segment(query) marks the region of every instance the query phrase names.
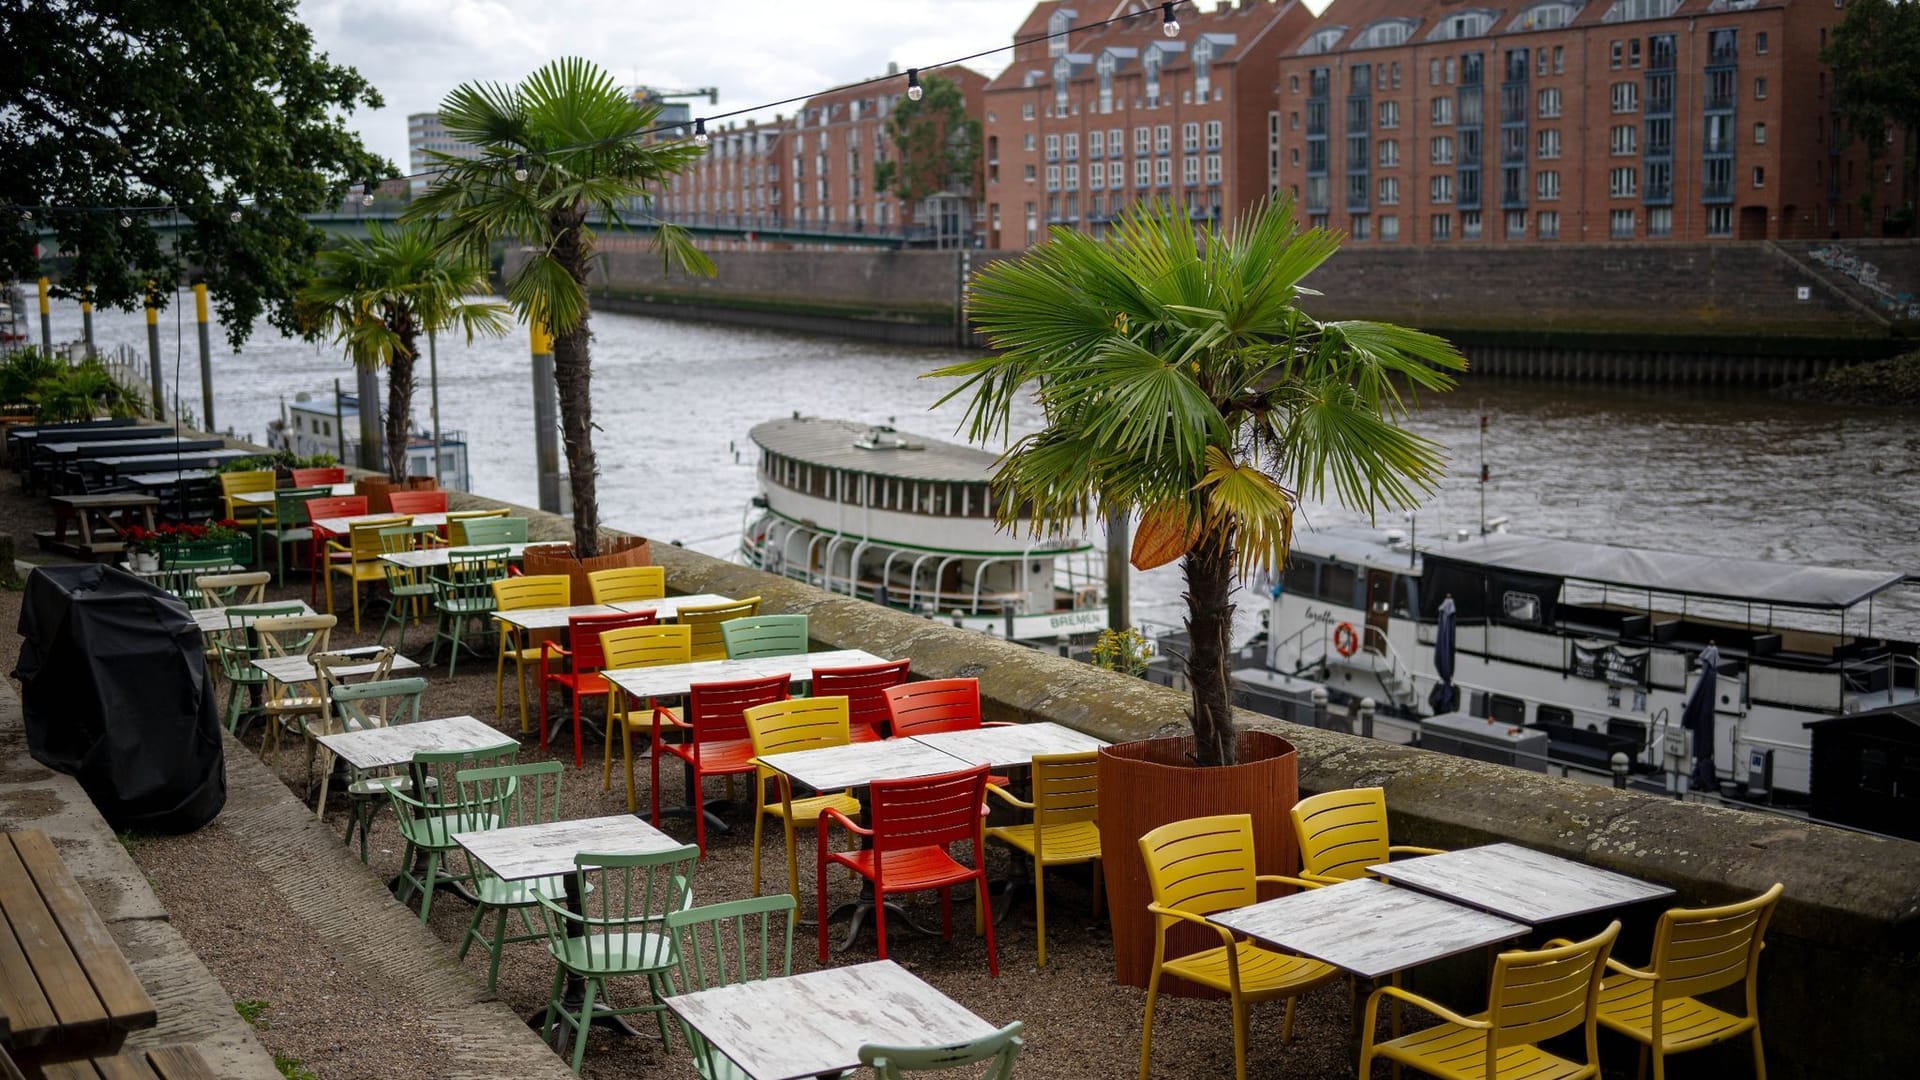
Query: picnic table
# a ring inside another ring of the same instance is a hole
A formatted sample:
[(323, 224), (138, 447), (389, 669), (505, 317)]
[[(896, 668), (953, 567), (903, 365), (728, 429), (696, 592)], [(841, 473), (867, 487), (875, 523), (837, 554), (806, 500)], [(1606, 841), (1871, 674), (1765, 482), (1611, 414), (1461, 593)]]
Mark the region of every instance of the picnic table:
[[(41, 549), (87, 558), (120, 553), (125, 545), (119, 538), (128, 529), (139, 525), (151, 531), (155, 528), (155, 511), (160, 501), (153, 496), (134, 493), (108, 493), (102, 494), (57, 496), (51, 499), (54, 510), (55, 526), (53, 531), (36, 533)], [(77, 538), (70, 541), (68, 537), (69, 527), (77, 526)]]
[(834, 1075), (860, 1067), (859, 1048), (864, 1045), (933, 1045), (967, 1043), (993, 1033), (996, 1028), (890, 959), (775, 978), (748, 981), (670, 996), (665, 1005), (753, 1080), (787, 1080)]
[(168, 1046), (101, 1059), (64, 1062), (44, 1067), (41, 1074), (44, 1080), (216, 1080), (216, 1075), (197, 1049), (189, 1046)]
[(156, 1007), (43, 831), (28, 830), (0, 834), (0, 1041), (18, 1061), (53, 1062), (116, 1053), (130, 1032), (156, 1025)]
[(1673, 889), (1510, 843), (1498, 843), (1367, 867), (1367, 871), (1391, 883), (1415, 889), (1533, 926), (1673, 896)]

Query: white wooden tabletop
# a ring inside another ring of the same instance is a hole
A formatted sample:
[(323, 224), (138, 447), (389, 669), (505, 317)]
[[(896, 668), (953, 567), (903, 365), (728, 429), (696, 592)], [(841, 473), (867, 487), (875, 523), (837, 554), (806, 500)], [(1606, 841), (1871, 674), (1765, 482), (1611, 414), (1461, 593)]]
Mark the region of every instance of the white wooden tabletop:
[(389, 513), (385, 514), (371, 514), (313, 519), (312, 524), (323, 531), (338, 536), (349, 535), (353, 525), (398, 518), (404, 521), (410, 519), (411, 525), (439, 527), (447, 524), (447, 513), (427, 513), (411, 515)]
[(513, 738), (469, 715), (450, 717), (321, 736), (318, 741), (355, 768), (369, 769), (409, 763), (417, 751), (479, 750), (516, 742)]
[(625, 814), (603, 817), (524, 825), (493, 830), (455, 834), (452, 839), (497, 876), (506, 880), (530, 880), (573, 872), (576, 853), (611, 854), (644, 854), (676, 849), (685, 843), (661, 832), (634, 815)]
[[(191, 615), (203, 632), (213, 633), (229, 629), (231, 624), (227, 606), (193, 609)], [(300, 611), (291, 614), (311, 615), (316, 613), (303, 601), (264, 601), (260, 604), (238, 605), (232, 610), (253, 609), (264, 607), (285, 607), (292, 603), (297, 603)], [(240, 614), (241, 625), (249, 625), (261, 617), (278, 617), (273, 615)]]
[[(279, 489), (272, 491), (256, 491), (237, 493), (232, 496), (234, 503), (255, 506), (272, 506), (277, 495), (283, 494), (293, 489)], [(350, 483), (327, 485), (332, 496), (349, 496), (355, 494), (355, 486)]]
[(893, 961), (882, 960), (680, 994), (664, 999), (671, 1009), (754, 1080), (790, 1080), (832, 1074), (859, 1067), (859, 1047), (866, 1044), (925, 1046), (971, 1042), (997, 1029)]
[(1416, 889), (1532, 925), (1563, 919), (1673, 895), (1673, 889), (1506, 842), (1433, 855), (1416, 857), (1367, 868), (1391, 883)]
[(401, 567), (434, 569), (448, 567), (452, 553), (469, 554), (481, 551), (490, 551), (506, 548), (508, 559), (520, 559), (528, 543), (509, 543), (498, 545), (474, 546), (438, 546), (381, 555), (381, 560)]
[(968, 763), (1004, 767), (1028, 765), (1035, 756), (1043, 754), (1066, 754), (1092, 751), (1107, 745), (1105, 741), (1053, 722), (1038, 722), (911, 736), (913, 740), (931, 746)]
[(796, 681), (809, 680), (811, 671), (817, 668), (856, 666), (883, 663), (885, 659), (862, 650), (848, 649), (752, 659), (706, 661), (641, 668), (613, 669), (602, 674), (635, 698), (661, 697), (685, 694), (691, 684), (735, 681), (787, 673)]
[(137, 487), (150, 488), (165, 487), (211, 479), (215, 474), (212, 470), (201, 468), (190, 468), (174, 472), (151, 472), (123, 475), (120, 479)]
[(677, 619), (679, 608), (735, 603), (733, 598), (716, 594), (687, 594), (654, 600), (614, 602), (608, 605), (623, 612), (655, 611), (657, 621), (665, 622)]
[(885, 740), (775, 754), (761, 759), (765, 764), (818, 791), (833, 791), (866, 785), (875, 780), (902, 779), (948, 773), (971, 768), (972, 763), (912, 739)]
[(1370, 879), (1360, 879), (1318, 889), (1311, 889), (1210, 916), (1210, 921), (1285, 951), (1299, 953), (1367, 978), (1375, 978), (1527, 934), (1525, 925), (1409, 889), (1398, 888)]
[[(296, 683), (309, 681), (315, 678), (315, 670), (309, 660), (302, 656), (280, 656), (253, 660), (251, 664), (277, 682)], [(337, 677), (350, 678), (371, 674), (376, 666), (370, 661), (363, 665), (336, 666), (332, 670)], [(394, 673), (420, 669), (419, 663), (396, 651), (389, 670)], [(353, 648), (328, 650), (336, 655), (368, 654), (378, 651), (377, 645)]]
[(621, 614), (619, 610), (611, 606), (595, 604), (583, 604), (561, 607), (531, 608), (494, 612), (493, 617), (499, 621), (519, 629), (568, 629), (571, 619), (583, 616), (608, 615)]

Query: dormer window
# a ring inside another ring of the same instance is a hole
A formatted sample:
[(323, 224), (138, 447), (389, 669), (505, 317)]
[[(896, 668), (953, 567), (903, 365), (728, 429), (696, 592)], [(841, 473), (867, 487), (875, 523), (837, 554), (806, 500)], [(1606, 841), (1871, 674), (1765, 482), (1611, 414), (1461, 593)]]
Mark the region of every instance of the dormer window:
[(1077, 19), (1077, 11), (1062, 9), (1054, 12), (1050, 17), (1048, 23), (1048, 55), (1057, 56), (1068, 51), (1068, 32)]
[(1056, 59), (1053, 68), (1053, 77), (1055, 85), (1056, 114), (1063, 115), (1067, 112), (1069, 101), (1069, 81), (1072, 71), (1072, 65), (1069, 59), (1063, 55)]
[(1160, 95), (1159, 77), (1162, 59), (1158, 48), (1149, 48), (1142, 60), (1145, 95), (1148, 107), (1157, 107)]
[(1609, 23), (1664, 18), (1670, 16), (1680, 6), (1680, 0), (1616, 0), (1602, 18), (1602, 22)]
[(1498, 13), (1490, 9), (1474, 9), (1450, 14), (1440, 19), (1434, 30), (1428, 37), (1428, 41), (1456, 40), (1483, 36), (1489, 33)]
[(1296, 54), (1302, 56), (1322, 54), (1332, 51), (1347, 32), (1347, 26), (1334, 26), (1315, 31), (1299, 48)]
[(1214, 44), (1210, 38), (1203, 36), (1195, 42), (1192, 48), (1193, 79), (1195, 99), (1203, 102), (1210, 93), (1209, 68), (1214, 55)]
[(1118, 64), (1117, 57), (1110, 51), (1101, 55), (1096, 64), (1096, 71), (1099, 81), (1099, 107), (1102, 114), (1110, 113), (1112, 109), (1113, 93), (1113, 78)]
[(1571, 25), (1584, 6), (1584, 0), (1545, 0), (1522, 10), (1508, 26), (1509, 32), (1516, 32), (1561, 29)]
[(1384, 48), (1401, 45), (1409, 40), (1418, 20), (1409, 19), (1383, 19), (1370, 24), (1357, 35), (1350, 48), (1355, 49)]

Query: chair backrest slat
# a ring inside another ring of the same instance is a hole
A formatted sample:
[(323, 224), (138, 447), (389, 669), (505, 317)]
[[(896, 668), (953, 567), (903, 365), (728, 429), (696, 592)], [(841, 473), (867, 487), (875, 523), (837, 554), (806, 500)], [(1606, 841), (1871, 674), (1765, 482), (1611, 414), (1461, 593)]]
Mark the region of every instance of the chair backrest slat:
[(980, 728), (982, 724), (978, 680), (973, 678), (950, 678), (906, 683), (886, 690), (892, 736), (897, 737)]
[(329, 518), (362, 516), (368, 513), (368, 498), (362, 494), (350, 496), (324, 496), (312, 498), (307, 501), (308, 520)]
[(985, 1072), (977, 1074), (980, 1080), (1011, 1080), (1014, 1064), (1024, 1045), (1022, 1021), (1014, 1021), (998, 1031), (969, 1042), (936, 1046), (910, 1047), (870, 1044), (861, 1046), (857, 1051), (862, 1065), (872, 1069), (876, 1080), (899, 1080), (908, 1073), (948, 1071), (990, 1061)]
[(326, 486), (343, 483), (346, 481), (345, 468), (341, 466), (298, 468), (291, 470), (291, 478), (294, 488), (304, 488)]
[(665, 595), (665, 569), (659, 566), (622, 567), (590, 572), (588, 578), (592, 603), (611, 603), (663, 599)]
[(423, 491), (394, 491), (389, 494), (389, 503), (393, 513), (405, 515), (432, 514), (444, 514), (447, 509), (447, 492), (436, 490)]
[(566, 575), (534, 575), (496, 580), (491, 588), (499, 611), (507, 611), (547, 607), (569, 607), (571, 579)]
[(1251, 815), (1239, 814), (1194, 818), (1173, 822), (1148, 832), (1138, 840), (1154, 901), (1161, 906), (1200, 915), (1246, 906), (1257, 901), (1256, 859)]
[(730, 603), (707, 605), (697, 605), (678, 608), (677, 619), (679, 623), (693, 628), (693, 657), (695, 661), (718, 659), (725, 659), (727, 655), (721, 624), (733, 619), (759, 615), (761, 598), (756, 596)]
[(195, 579), (195, 586), (202, 605), (210, 607), (257, 604), (262, 602), (266, 585), (271, 581), (272, 573), (263, 571), (241, 573), (204, 575)]
[(1663, 913), (1655, 931), (1652, 967), (1659, 977), (1655, 1001), (1702, 995), (1753, 978), (1766, 928), (1784, 890), (1779, 883), (1760, 895), (1734, 904), (1704, 909), (1673, 909)]
[(649, 626), (655, 624), (655, 614), (649, 610), (644, 612), (573, 616), (568, 618), (570, 647), (572, 652), (571, 669), (574, 674), (600, 671), (606, 666), (602, 634), (623, 629)]
[(722, 638), (728, 659), (743, 659), (797, 655), (807, 653), (809, 644), (807, 615), (802, 614), (776, 614), (736, 618), (721, 623)]
[(382, 533), (389, 529), (409, 525), (404, 517), (395, 516), (353, 524), (350, 531), (350, 559), (354, 564), (376, 562), (384, 552)]
[(983, 806), (988, 766), (982, 765), (945, 774), (897, 780), (876, 780), (870, 785), (869, 814), (874, 832), (873, 847), (878, 852), (944, 845), (962, 841), (978, 841), (983, 831)]
[(486, 546), (506, 544), (525, 544), (528, 539), (528, 523), (526, 518), (500, 517), (465, 521), (459, 525), (461, 535), (457, 538), (450, 538), (452, 543), (463, 546)]
[(275, 493), (274, 514), (279, 530), (289, 530), (310, 525), (310, 503), (317, 498), (330, 498), (330, 489), (326, 487), (307, 487), (296, 485), (295, 489), (279, 490)]
[(1486, 1018), (1490, 1023), (1486, 1051), (1490, 1076), (1500, 1048), (1533, 1044), (1585, 1025), (1591, 1061), (1595, 1008), (1607, 954), (1621, 927), (1617, 920), (1599, 934), (1582, 942), (1537, 950), (1515, 950), (1501, 953), (1495, 960)]
[(685, 715), (686, 722), (692, 729), (696, 756), (701, 745), (724, 741), (745, 740), (750, 738), (743, 711), (750, 707), (787, 698), (791, 676), (783, 673), (774, 676), (727, 682), (690, 685)]
[(1304, 871), (1319, 876), (1347, 880), (1365, 876), (1366, 868), (1389, 861), (1387, 820), (1383, 788), (1367, 787), (1331, 791), (1299, 800), (1290, 812)]
[(876, 664), (848, 667), (815, 669), (812, 673), (811, 692), (818, 696), (843, 696), (848, 699), (850, 723), (863, 725), (877, 736), (886, 736), (891, 713), (886, 690), (907, 683), (911, 662), (910, 658)]
[(848, 701), (843, 697), (811, 697), (765, 703), (745, 709), (743, 713), (756, 758), (807, 749), (847, 745), (849, 741)]
[(456, 774), (463, 804), (472, 807), (489, 807), (498, 817), (501, 828), (562, 821), (562, 790), (565, 767), (561, 761), (549, 760), (540, 762), (461, 770)]
[(1034, 804), (1033, 821), (1037, 833), (1047, 828), (1071, 823), (1097, 821), (1099, 807), (1098, 754), (1090, 751), (1081, 753), (1034, 756), (1031, 766), (1032, 800)]
[(692, 633), (691, 628), (675, 625), (648, 625), (601, 632), (600, 637), (604, 669), (636, 668), (690, 662)]
[(335, 665), (321, 665), (329, 657), (315, 657), (314, 661), (328, 687), (329, 696), (337, 713), (340, 729), (398, 726), (418, 721), (421, 700), (427, 688), (426, 679), (420, 678), (389, 679), (383, 675), (365, 682), (349, 684), (336, 682), (328, 669)]

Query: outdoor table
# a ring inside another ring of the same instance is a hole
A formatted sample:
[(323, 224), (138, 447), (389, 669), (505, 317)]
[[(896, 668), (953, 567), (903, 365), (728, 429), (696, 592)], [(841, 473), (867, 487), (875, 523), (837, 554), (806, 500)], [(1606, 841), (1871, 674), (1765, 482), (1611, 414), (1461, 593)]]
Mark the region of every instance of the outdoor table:
[(518, 630), (552, 630), (569, 628), (571, 619), (580, 617), (621, 614), (619, 610), (608, 605), (591, 604), (558, 607), (528, 608), (493, 612), (493, 618)]
[[(236, 504), (255, 507), (272, 508), (277, 496), (286, 493), (289, 489), (272, 490), (235, 493), (232, 498)], [(354, 494), (354, 485), (350, 483), (328, 485), (331, 496), (348, 496)]]
[(176, 449), (190, 450), (218, 448), (225, 445), (219, 437), (199, 437), (168, 434), (164, 436), (132, 439), (40, 442), (35, 451), (44, 459), (64, 460), (88, 457), (100, 454), (129, 455), (173, 453)]
[(353, 767), (363, 771), (409, 764), (418, 751), (457, 751), (485, 749), (512, 741), (511, 737), (469, 715), (455, 716), (318, 736), (318, 741), (330, 751)]
[(468, 554), (476, 552), (496, 550), (501, 547), (506, 547), (508, 560), (517, 560), (523, 557), (524, 549), (530, 544), (513, 543), (501, 545), (451, 547), (437, 545), (400, 552), (388, 553), (381, 556), (381, 561), (397, 566), (410, 569), (439, 569), (449, 566), (451, 554)]
[[(133, 493), (105, 493), (99, 494), (56, 496), (50, 500), (54, 508), (55, 528), (51, 533), (39, 533), (38, 538), (43, 549), (58, 550), (90, 557), (120, 551), (124, 545), (120, 538), (126, 530), (138, 525), (150, 531), (155, 528), (155, 513), (160, 501), (153, 496)], [(70, 525), (77, 525), (78, 538), (70, 542), (67, 535)]]
[(881, 657), (856, 648), (773, 657), (704, 661), (639, 668), (611, 669), (603, 672), (604, 676), (631, 696), (642, 699), (685, 695), (693, 684), (725, 682), (787, 674), (797, 681), (808, 681), (812, 671), (819, 668), (860, 666), (887, 662)]
[(749, 981), (673, 995), (665, 1000), (667, 1007), (754, 1080), (788, 1080), (833, 1075), (859, 1067), (859, 1047), (868, 1044), (921, 1046), (966, 1043), (993, 1033), (996, 1028), (892, 960), (881, 960), (782, 977)]
[[(643, 854), (674, 850), (685, 845), (634, 816), (623, 814), (597, 818), (538, 823), (497, 829), (453, 834), (451, 839), (495, 875), (507, 881), (526, 881), (559, 876), (564, 882), (566, 907), (575, 915), (583, 914), (574, 859), (577, 854)], [(596, 1014), (590, 1022), (638, 1035), (621, 1017), (601, 1013), (607, 1007), (596, 1002)], [(577, 1005), (584, 997), (584, 980), (569, 974), (563, 1001)], [(553, 1022), (545, 1007), (529, 1018), (529, 1024), (544, 1033)], [(570, 925), (570, 936), (575, 936), (578, 926)]]
[(336, 537), (349, 535), (353, 525), (379, 521), (387, 521), (397, 518), (410, 521), (413, 526), (444, 526), (447, 522), (447, 513), (428, 513), (412, 515), (385, 513), (314, 519), (311, 523), (315, 529)]
[[(230, 629), (232, 625), (228, 616), (229, 607), (194, 608), (190, 613), (196, 623), (204, 633), (216, 633)], [(264, 601), (258, 604), (235, 605), (236, 608), (251, 609), (263, 607), (283, 607), (296, 601)], [(241, 616), (243, 626), (250, 626), (260, 618), (281, 617), (288, 613), (276, 615), (261, 615), (250, 611)], [(316, 613), (301, 600), (298, 615), (311, 615)]]
[(1675, 895), (1673, 889), (1509, 843), (1499, 843), (1440, 854), (1416, 857), (1368, 867), (1368, 871), (1393, 884), (1419, 890), (1533, 926)]
[(984, 764), (998, 768), (1030, 765), (1035, 756), (1049, 754), (1067, 754), (1094, 751), (1109, 744), (1105, 741), (1053, 722), (1039, 722), (995, 726), (911, 736), (911, 740), (936, 748), (971, 765)]
[(168, 488), (212, 480), (217, 474), (210, 469), (198, 468), (190, 468), (173, 471), (158, 471), (127, 474), (119, 477), (122, 482), (138, 488)]
[[(297, 683), (310, 681), (316, 678), (316, 672), (308, 657), (294, 655), (251, 660), (253, 666), (267, 674), (269, 678), (282, 683)], [(369, 663), (335, 667), (331, 670), (337, 677), (348, 678), (371, 674), (376, 666), (370, 659)], [(416, 661), (396, 652), (392, 658), (390, 670), (395, 673), (403, 671), (417, 670), (420, 666)], [(378, 645), (327, 651), (335, 655), (370, 654), (379, 651)]]
[(147, 471), (164, 468), (171, 465), (179, 469), (213, 469), (223, 462), (254, 456), (253, 452), (239, 449), (212, 449), (201, 451), (165, 452), (161, 453), (74, 459), (71, 464), (78, 466), (90, 464), (104, 471), (119, 471), (123, 469), (136, 469)]
[(657, 622), (669, 622), (677, 619), (679, 610), (683, 608), (735, 603), (734, 598), (715, 594), (688, 594), (657, 599), (613, 602), (608, 606), (625, 613), (635, 613), (645, 611), (654, 611)]

